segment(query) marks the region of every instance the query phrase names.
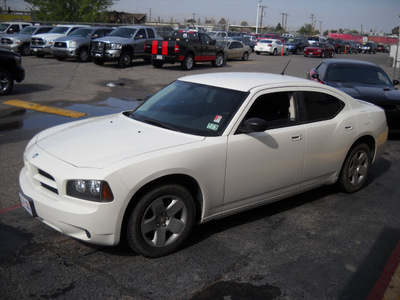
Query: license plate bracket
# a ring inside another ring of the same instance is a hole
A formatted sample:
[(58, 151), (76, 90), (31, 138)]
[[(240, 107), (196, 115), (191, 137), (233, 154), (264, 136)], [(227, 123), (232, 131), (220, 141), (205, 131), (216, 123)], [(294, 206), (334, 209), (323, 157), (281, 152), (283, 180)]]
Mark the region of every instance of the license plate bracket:
[(34, 205), (33, 201), (21, 193), (19, 193), (19, 196), (22, 207), (33, 217), (37, 217), (37, 216)]

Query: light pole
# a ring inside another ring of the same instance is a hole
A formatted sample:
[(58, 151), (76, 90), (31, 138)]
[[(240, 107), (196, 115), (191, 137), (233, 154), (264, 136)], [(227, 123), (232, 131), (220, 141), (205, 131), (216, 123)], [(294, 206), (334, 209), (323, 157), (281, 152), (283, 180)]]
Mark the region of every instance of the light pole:
[(259, 12), (260, 4), (262, 1), (263, 0), (258, 0), (257, 10), (256, 25), (256, 34), (258, 34), (258, 30), (259, 18)]

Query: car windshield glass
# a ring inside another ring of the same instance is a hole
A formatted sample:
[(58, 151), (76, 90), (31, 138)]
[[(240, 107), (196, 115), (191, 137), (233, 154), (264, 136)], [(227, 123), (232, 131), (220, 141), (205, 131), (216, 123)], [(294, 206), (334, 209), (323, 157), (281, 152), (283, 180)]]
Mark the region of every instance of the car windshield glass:
[(326, 81), (347, 82), (358, 83), (363, 84), (374, 85), (378, 85), (393, 86), (389, 78), (386, 73), (381, 70), (374, 68), (369, 67), (347, 66), (336, 66), (328, 71), (325, 79)]
[(70, 34), (69, 35), (69, 36), (82, 37), (89, 37), (93, 30), (94, 29), (88, 28), (81, 28), (79, 29), (78, 29), (74, 31)]
[(313, 43), (312, 42), (311, 47), (323, 48), (324, 46), (324, 44), (320, 43)]
[(21, 34), (25, 34), (30, 35), (34, 33), (37, 28), (36, 27), (26, 26), (28, 27), (24, 27), (19, 33)]
[(239, 91), (180, 81), (175, 81), (151, 97), (133, 112), (130, 117), (136, 120), (157, 126), (194, 135), (209, 136), (217, 136), (221, 134), (235, 113), (246, 97), (247, 93)]
[(50, 33), (64, 34), (68, 31), (69, 27), (62, 26), (59, 26), (55, 27), (48, 32)]
[(129, 38), (133, 37), (137, 29), (131, 28), (118, 28), (114, 30), (108, 35), (111, 36), (117, 36), (125, 38)]
[(4, 24), (0, 24), (0, 31), (4, 31), (8, 28), (9, 24), (3, 23)]
[(265, 40), (261, 40), (258, 42), (265, 43), (272, 43), (272, 41), (271, 40), (267, 40), (263, 39)]

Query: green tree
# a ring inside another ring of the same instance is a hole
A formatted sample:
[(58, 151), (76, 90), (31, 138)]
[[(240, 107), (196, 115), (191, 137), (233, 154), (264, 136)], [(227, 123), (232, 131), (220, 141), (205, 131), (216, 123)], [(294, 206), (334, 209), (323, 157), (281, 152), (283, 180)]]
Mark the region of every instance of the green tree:
[(36, 20), (47, 21), (85, 22), (89, 22), (104, 21), (107, 8), (113, 5), (117, 0), (24, 0), (32, 6), (31, 10), (33, 15)]
[(278, 24), (275, 29), (277, 32), (281, 31), (285, 30), (284, 29), (281, 24), (282, 23), (278, 23)]
[(242, 21), (241, 24), (241, 26), (248, 26), (248, 22), (244, 21)]
[(313, 35), (314, 34), (313, 29), (311, 24), (306, 24), (300, 28), (299, 31), (300, 34), (305, 36), (309, 35)]

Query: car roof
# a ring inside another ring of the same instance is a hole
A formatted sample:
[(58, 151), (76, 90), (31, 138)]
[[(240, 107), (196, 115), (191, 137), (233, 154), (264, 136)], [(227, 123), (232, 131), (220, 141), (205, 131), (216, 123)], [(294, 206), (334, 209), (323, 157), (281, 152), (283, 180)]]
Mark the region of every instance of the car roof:
[(327, 59), (323, 61), (323, 62), (329, 65), (331, 64), (342, 65), (356, 65), (363, 66), (378, 67), (377, 65), (371, 62), (357, 60), (351, 59)]
[(228, 73), (222, 72), (220, 73), (213, 73), (194, 75), (190, 75), (179, 78), (178, 80), (188, 82), (196, 83), (230, 89), (242, 91), (246, 92), (256, 87), (263, 85), (275, 85), (284, 84), (286, 85), (302, 83), (308, 85), (311, 83), (319, 86), (321, 85), (305, 79), (290, 76), (275, 74), (266, 73), (236, 72), (230, 72)]

